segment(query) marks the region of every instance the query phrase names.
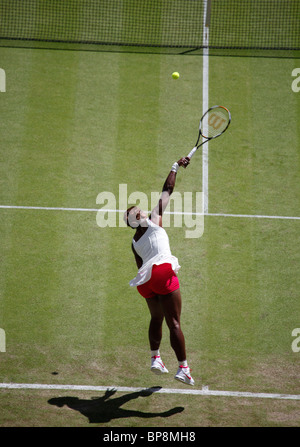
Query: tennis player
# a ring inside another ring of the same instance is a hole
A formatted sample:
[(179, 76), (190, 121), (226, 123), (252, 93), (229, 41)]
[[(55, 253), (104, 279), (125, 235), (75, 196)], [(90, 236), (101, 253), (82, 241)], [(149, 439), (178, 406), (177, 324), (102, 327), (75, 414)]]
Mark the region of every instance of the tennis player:
[(181, 307), (181, 294), (177, 273), (180, 268), (177, 258), (171, 254), (168, 235), (162, 227), (162, 215), (168, 204), (175, 185), (177, 172), (180, 166), (186, 168), (189, 163), (189, 158), (185, 157), (174, 163), (170, 172), (163, 186), (162, 193), (158, 203), (149, 216), (137, 206), (130, 207), (124, 214), (124, 219), (128, 226), (136, 230), (132, 242), (132, 248), (138, 269), (137, 276), (129, 282), (132, 287), (136, 286), (138, 291), (146, 300), (151, 316), (149, 328), (149, 338), (151, 353), (151, 371), (157, 374), (169, 373), (166, 367), (162, 361), (159, 350), (162, 337), (162, 325), (165, 318), (170, 334), (170, 342), (178, 361), (178, 368), (175, 379), (186, 384), (194, 385), (194, 381), (191, 375), (186, 356), (185, 339), (180, 325)]

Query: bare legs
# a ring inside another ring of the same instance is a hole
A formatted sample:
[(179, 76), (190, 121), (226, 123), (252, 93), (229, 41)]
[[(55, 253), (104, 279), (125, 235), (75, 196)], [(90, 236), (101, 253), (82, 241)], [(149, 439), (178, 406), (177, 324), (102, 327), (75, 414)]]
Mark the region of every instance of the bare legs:
[(186, 360), (185, 339), (180, 325), (181, 305), (181, 298), (180, 289), (177, 290), (166, 295), (158, 295), (146, 300), (150, 311), (151, 317), (149, 328), (149, 341), (151, 350), (158, 350), (159, 348), (162, 336), (162, 324), (165, 317), (165, 319), (170, 332), (170, 343), (179, 362)]

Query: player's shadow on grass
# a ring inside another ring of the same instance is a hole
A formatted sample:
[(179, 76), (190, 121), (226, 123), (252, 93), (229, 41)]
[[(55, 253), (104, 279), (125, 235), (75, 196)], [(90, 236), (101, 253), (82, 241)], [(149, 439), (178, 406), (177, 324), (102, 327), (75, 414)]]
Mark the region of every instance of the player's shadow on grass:
[(176, 407), (164, 412), (144, 412), (136, 410), (123, 409), (121, 406), (130, 401), (139, 397), (145, 397), (150, 396), (153, 392), (158, 391), (161, 387), (153, 387), (140, 391), (127, 394), (111, 399), (109, 398), (116, 393), (117, 389), (108, 389), (102, 397), (97, 397), (89, 399), (81, 399), (77, 397), (62, 397), (52, 398), (48, 400), (49, 404), (61, 407), (65, 405), (87, 417), (90, 423), (105, 423), (114, 419), (134, 417), (144, 418), (165, 417), (169, 417), (183, 411), (185, 407)]

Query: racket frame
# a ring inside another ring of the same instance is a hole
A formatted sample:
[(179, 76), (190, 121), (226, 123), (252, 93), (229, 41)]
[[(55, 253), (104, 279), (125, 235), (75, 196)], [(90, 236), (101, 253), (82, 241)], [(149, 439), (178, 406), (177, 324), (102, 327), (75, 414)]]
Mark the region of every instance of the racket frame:
[[(187, 156), (187, 158), (191, 159), (191, 158), (194, 154), (202, 145), (211, 140), (218, 137), (224, 133), (227, 129), (231, 121), (231, 114), (229, 110), (226, 107), (218, 105), (217, 105), (210, 107), (203, 115), (200, 120), (199, 125), (199, 131), (197, 140), (194, 147), (193, 148)], [(220, 133), (214, 136), (210, 137), (205, 137), (202, 133), (201, 129), (201, 125), (205, 116), (212, 110), (216, 108), (221, 108), (225, 109), (228, 113), (228, 117), (229, 117), (227, 125), (224, 130)], [(206, 140), (201, 142), (202, 143), (198, 144), (202, 135), (202, 138), (206, 138)]]

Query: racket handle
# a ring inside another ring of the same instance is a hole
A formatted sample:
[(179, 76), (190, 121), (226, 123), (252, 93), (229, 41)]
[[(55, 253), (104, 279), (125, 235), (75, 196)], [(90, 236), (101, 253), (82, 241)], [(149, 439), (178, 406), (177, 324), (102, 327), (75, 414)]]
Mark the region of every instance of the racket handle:
[(197, 149), (196, 145), (190, 152), (187, 156), (187, 158), (191, 159), (192, 155), (193, 156)]

